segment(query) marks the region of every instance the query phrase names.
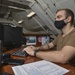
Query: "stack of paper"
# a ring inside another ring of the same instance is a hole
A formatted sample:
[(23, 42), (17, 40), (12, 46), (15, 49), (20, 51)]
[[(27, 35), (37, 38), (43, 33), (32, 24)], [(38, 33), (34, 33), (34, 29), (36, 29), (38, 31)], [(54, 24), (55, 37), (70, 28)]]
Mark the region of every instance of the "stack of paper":
[(43, 60), (41, 61), (35, 62), (27, 64), (22, 65), (20, 66), (16, 66), (12, 67), (13, 70), (15, 75), (62, 75), (70, 71), (68, 70), (53, 63), (48, 61)]

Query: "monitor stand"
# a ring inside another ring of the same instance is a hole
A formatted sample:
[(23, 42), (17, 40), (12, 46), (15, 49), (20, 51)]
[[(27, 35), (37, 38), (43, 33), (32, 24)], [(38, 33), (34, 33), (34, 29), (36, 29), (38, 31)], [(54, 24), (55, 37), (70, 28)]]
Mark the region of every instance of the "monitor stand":
[(6, 72), (2, 72), (1, 74), (0, 72), (0, 75), (13, 75)]

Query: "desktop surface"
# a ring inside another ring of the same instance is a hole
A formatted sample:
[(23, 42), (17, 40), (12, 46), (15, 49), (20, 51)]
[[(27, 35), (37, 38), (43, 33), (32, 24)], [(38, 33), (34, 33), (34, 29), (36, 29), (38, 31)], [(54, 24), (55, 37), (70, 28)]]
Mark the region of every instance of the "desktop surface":
[[(11, 57), (16, 59), (20, 59), (24, 60), (24, 64), (25, 64), (38, 61), (42, 59), (40, 59), (35, 57), (30, 56), (26, 57), (21, 57), (11, 56)], [(71, 71), (64, 75), (75, 75), (75, 67), (68, 64), (62, 64), (56, 63), (56, 64), (69, 70)], [(12, 68), (12, 66), (16, 66), (14, 65), (5, 65), (1, 68), (0, 69), (4, 72), (6, 72), (11, 74), (14, 75)], [(7, 52), (5, 53), (11, 53), (11, 54), (21, 48), (16, 48), (18, 49), (14, 49)]]

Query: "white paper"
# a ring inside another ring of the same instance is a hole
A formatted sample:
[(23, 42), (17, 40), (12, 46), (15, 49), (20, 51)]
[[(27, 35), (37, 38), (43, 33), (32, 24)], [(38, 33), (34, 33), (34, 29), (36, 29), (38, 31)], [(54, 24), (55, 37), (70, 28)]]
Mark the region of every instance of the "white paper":
[(41, 61), (36, 62), (32, 63), (26, 64), (20, 66), (16, 66), (12, 67), (13, 71), (14, 71), (15, 75), (62, 75), (70, 71), (68, 70), (53, 63), (48, 61), (43, 60)]

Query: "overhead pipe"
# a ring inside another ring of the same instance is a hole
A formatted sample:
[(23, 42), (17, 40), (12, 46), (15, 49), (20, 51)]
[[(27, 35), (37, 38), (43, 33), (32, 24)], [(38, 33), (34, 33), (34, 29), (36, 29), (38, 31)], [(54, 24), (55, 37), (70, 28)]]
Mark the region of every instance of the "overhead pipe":
[(6, 5), (0, 4), (0, 6), (6, 7), (18, 10), (25, 11), (26, 9), (16, 7), (12, 6), (8, 6)]

